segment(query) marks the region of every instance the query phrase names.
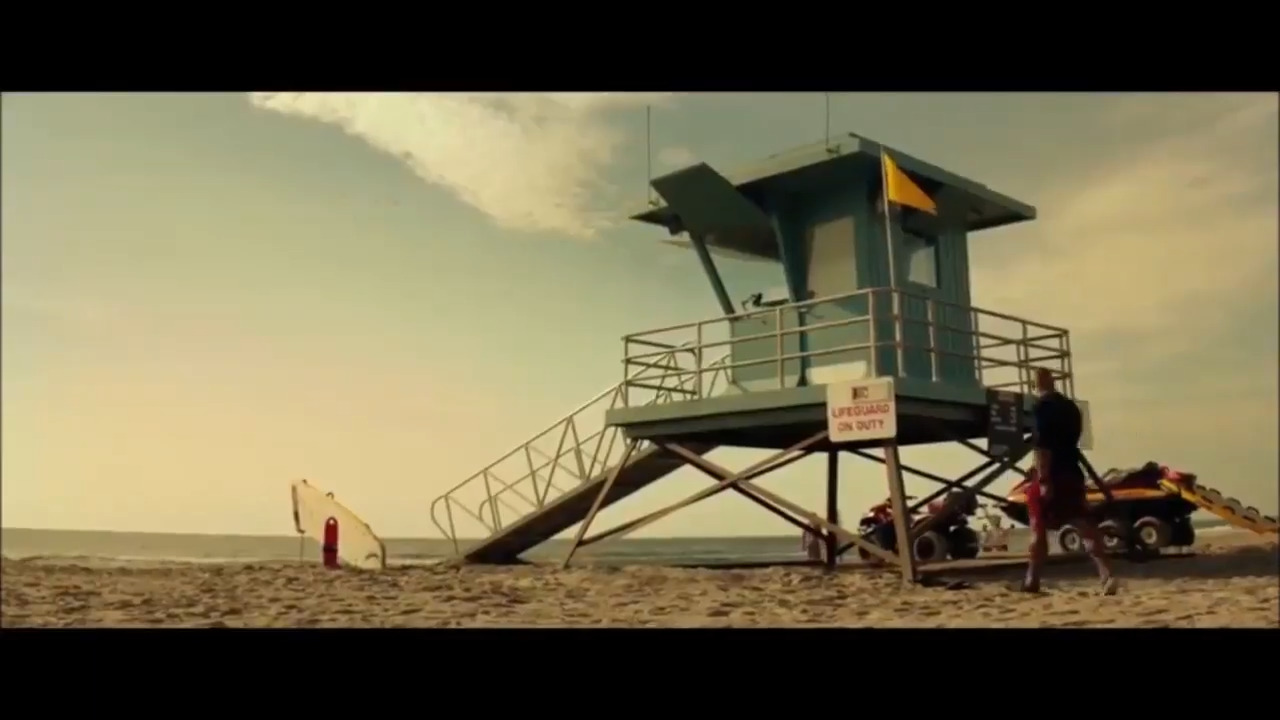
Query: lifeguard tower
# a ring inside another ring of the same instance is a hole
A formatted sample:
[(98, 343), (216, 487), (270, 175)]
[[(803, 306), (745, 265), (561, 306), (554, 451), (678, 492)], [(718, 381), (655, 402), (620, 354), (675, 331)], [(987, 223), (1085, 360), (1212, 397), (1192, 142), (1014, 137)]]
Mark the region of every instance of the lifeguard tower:
[[(432, 518), (465, 561), (493, 563), (515, 561), (520, 554), (581, 522), (572, 549), (632, 531), (716, 493), (732, 490), (796, 526), (825, 535), (829, 561), (854, 545), (900, 568), (905, 578), (917, 577), (911, 543), (930, 529), (928, 521), (909, 528), (910, 513), (944, 494), (958, 502), (971, 498), (1027, 455), (1025, 404), (1034, 366), (1053, 369), (1065, 394), (1073, 395), (1068, 331), (971, 306), (968, 244), (978, 231), (1034, 219), (1036, 209), (967, 179), (852, 133), (782, 154), (727, 178), (703, 163), (654, 179), (650, 184), (661, 201), (633, 216), (693, 250), (718, 300), (720, 315), (700, 322), (634, 333), (623, 338), (624, 380), (442, 496), (432, 506)], [(878, 463), (886, 467), (898, 551), (874, 544), (837, 524), (834, 504), (838, 460), (842, 453)], [(596, 512), (688, 464), (716, 481), (675, 505), (590, 537), (586, 533)], [(822, 517), (750, 482), (816, 451), (828, 456), (828, 507)], [(780, 264), (789, 296), (770, 301), (758, 295), (739, 305), (728, 295), (715, 261), (724, 254)], [(984, 457), (980, 465), (954, 481), (900, 464), (899, 446), (956, 442)], [(737, 473), (704, 457), (721, 445), (773, 449), (777, 454)], [(904, 471), (941, 483), (941, 490), (909, 506), (901, 479)], [(465, 516), (485, 526), (488, 537), (463, 546), (458, 524)], [(997, 449), (972, 442), (993, 435), (998, 424), (1015, 439)], [(604, 408), (604, 429), (579, 427), (581, 417)]]

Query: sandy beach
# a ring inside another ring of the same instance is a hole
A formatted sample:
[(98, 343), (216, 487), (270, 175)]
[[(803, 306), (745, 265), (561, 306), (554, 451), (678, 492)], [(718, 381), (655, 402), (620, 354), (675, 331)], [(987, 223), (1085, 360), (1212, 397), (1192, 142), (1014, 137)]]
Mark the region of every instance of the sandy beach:
[(849, 566), (829, 575), (818, 568), (689, 569), (642, 566), (622, 568), (470, 567), (400, 567), (381, 572), (329, 571), (312, 564), (242, 564), (96, 565), (71, 559), (4, 559), (0, 622), (3, 626), (404, 627), (553, 626), (741, 627), (746, 626), (975, 627), (1280, 627), (1280, 555), (1276, 544), (1246, 533), (1218, 533), (1197, 548), (1198, 557), (1140, 563), (1116, 562), (1123, 589), (1117, 597), (1097, 597), (1097, 581), (1089, 563), (1049, 567), (1043, 595), (1013, 593), (1008, 586), (1020, 577), (1021, 567), (948, 572), (945, 577), (967, 580), (970, 588), (902, 587), (892, 574)]

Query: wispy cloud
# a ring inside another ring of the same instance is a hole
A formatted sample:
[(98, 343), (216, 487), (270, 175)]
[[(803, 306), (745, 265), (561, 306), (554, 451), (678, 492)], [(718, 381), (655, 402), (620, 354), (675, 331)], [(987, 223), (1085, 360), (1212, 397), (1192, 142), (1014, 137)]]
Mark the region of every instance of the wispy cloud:
[(336, 125), (378, 149), (399, 157), (423, 180), (447, 188), (505, 229), (558, 232), (587, 237), (609, 224), (610, 214), (598, 202), (605, 187), (604, 171), (614, 160), (624, 134), (610, 120), (611, 111), (640, 107), (667, 99), (668, 93), (433, 94), (429, 93), (252, 93), (249, 100), (257, 107)]
[[(1256, 437), (1276, 437), (1275, 310), (1277, 255), (1277, 100), (1272, 95), (1227, 102), (1207, 94), (1191, 114), (1161, 123), (1169, 129), (1119, 155), (1103, 159), (1085, 173), (1065, 176), (1037, 201), (1041, 220), (1000, 234), (1022, 246), (983, 250), (984, 237), (973, 238), (975, 303), (1071, 329), (1078, 391), (1095, 401), (1095, 435), (1104, 451), (1162, 458), (1170, 462), (1219, 462), (1202, 444), (1208, 433), (1224, 439), (1218, 451), (1251, 454), (1248, 463), (1274, 462), (1274, 445), (1258, 446)], [(1150, 110), (1135, 100), (1119, 104), (1115, 124), (1148, 126)], [(1231, 479), (1224, 486), (1254, 483), (1254, 494), (1273, 477), (1267, 469)]]
[[(1179, 133), (1156, 138), (1122, 156), (1106, 159), (1085, 176), (1071, 176), (1038, 201), (1041, 219), (1015, 231), (1028, 250), (1011, 254), (1012, 262), (975, 262), (975, 292), (980, 305), (1021, 308), (1023, 315), (1069, 326), (1083, 334), (1141, 336), (1161, 352), (1178, 351), (1200, 340), (1188, 327), (1220, 322), (1224, 312), (1275, 286), (1277, 249), (1276, 156), (1259, 156), (1257, 139), (1277, 127), (1277, 99), (1272, 95), (1222, 107)], [(982, 253), (983, 237), (977, 237), (974, 252)], [(1124, 105), (1126, 119), (1137, 111)]]
[(694, 164), (697, 160), (697, 155), (689, 148), (682, 146), (668, 146), (660, 150), (657, 157), (660, 164), (669, 167), (682, 167)]

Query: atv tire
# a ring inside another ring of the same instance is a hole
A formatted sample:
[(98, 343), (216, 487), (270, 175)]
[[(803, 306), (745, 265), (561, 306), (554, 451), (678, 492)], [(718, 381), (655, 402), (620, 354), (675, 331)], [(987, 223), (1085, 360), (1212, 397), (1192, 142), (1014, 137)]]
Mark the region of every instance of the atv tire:
[[(864, 528), (862, 538), (880, 547), (892, 552), (896, 552), (897, 541), (896, 532), (892, 524), (885, 524), (872, 528)], [(865, 562), (870, 562), (878, 559), (863, 547), (857, 546), (858, 557)]]
[(945, 560), (949, 553), (947, 538), (935, 530), (930, 530), (919, 536), (912, 544), (912, 551), (917, 561), (923, 564), (935, 563)]

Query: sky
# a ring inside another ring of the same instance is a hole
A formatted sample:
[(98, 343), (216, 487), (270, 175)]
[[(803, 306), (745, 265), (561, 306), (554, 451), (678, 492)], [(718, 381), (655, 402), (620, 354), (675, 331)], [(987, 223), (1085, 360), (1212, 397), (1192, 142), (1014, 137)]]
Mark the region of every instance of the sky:
[[(262, 534), (291, 534), (287, 485), (300, 476), (335, 494), (384, 536), (435, 536), (429, 502), (621, 377), (622, 334), (718, 316), (713, 295), (692, 252), (660, 244), (666, 232), (624, 219), (644, 202), (647, 153), (657, 174), (702, 160), (724, 171), (824, 136), (822, 94), (617, 94), (483, 95), (270, 93), (266, 94), (6, 94), (2, 106), (2, 430), (0, 520), (7, 527)], [(1150, 459), (1197, 472), (1203, 481), (1270, 513), (1279, 506), (1277, 456), (1277, 97), (1245, 94), (891, 94), (832, 94), (830, 127), (880, 141), (1038, 207), (1039, 220), (971, 236), (974, 305), (1071, 328), (1078, 395), (1091, 401), (1096, 466), (1136, 465)], [(666, 517), (640, 535), (791, 534), (792, 528), (731, 493)], [(707, 479), (688, 469), (605, 511), (597, 528), (661, 507), (704, 487)], [(823, 460), (812, 457), (760, 483), (807, 507), (822, 507)], [(888, 494), (879, 466), (847, 461), (842, 468), (841, 511), (852, 516)], [(734, 299), (782, 283), (779, 267), (720, 261)], [(954, 446), (904, 450), (904, 461), (943, 474), (960, 474), (979, 458)], [(711, 460), (738, 469), (762, 457), (755, 451), (717, 450)], [(652, 150), (646, 153), (644, 106), (652, 105)], [(909, 491), (922, 496), (934, 486), (908, 479)]]

